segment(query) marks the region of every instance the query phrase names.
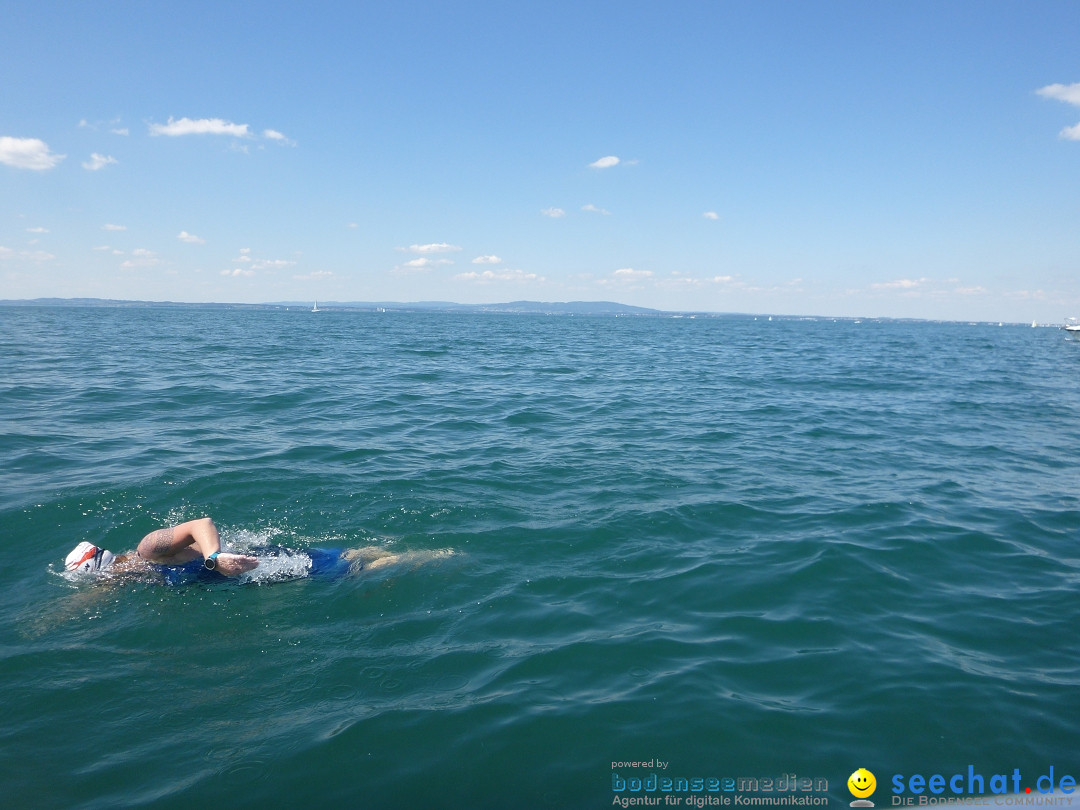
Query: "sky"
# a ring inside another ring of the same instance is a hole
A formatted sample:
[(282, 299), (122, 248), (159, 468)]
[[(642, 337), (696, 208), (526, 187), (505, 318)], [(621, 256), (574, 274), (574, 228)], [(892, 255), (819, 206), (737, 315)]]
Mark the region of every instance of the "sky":
[(200, 302), (351, 301), (612, 301), (667, 310), (1055, 323), (1080, 314), (1080, 6), (1067, 0), (783, 0), (618, 0), (329, 2), (0, 0), (0, 299), (89, 297)]

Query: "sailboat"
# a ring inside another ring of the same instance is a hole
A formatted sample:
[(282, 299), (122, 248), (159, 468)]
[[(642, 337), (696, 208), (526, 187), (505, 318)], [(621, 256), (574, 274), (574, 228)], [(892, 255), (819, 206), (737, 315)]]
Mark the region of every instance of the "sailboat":
[(313, 308), (311, 311), (314, 312), (318, 312), (320, 311), (317, 304), (317, 300), (315, 300)]

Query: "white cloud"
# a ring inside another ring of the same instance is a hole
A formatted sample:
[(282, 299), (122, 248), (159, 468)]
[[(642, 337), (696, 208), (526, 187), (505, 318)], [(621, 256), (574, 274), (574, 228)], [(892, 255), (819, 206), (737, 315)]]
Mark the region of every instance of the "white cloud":
[(902, 290), (907, 291), (917, 289), (928, 281), (927, 277), (919, 279), (901, 279), (889, 282), (876, 283), (871, 285), (871, 288), (877, 290)]
[(716, 275), (711, 277), (701, 278), (685, 275), (677, 271), (672, 271), (671, 276), (657, 281), (658, 285), (669, 288), (684, 289), (688, 287), (703, 287), (707, 285), (728, 285), (743, 286), (736, 281), (736, 277), (731, 275)]
[(453, 245), (446, 243), (433, 243), (422, 245), (415, 244), (410, 246), (408, 250), (415, 253), (425, 254), (430, 253), (439, 253), (459, 251), (463, 248), (459, 246)]
[(545, 281), (544, 277), (534, 273), (530, 273), (520, 270), (485, 270), (481, 272), (473, 271), (453, 276), (454, 280), (480, 283), (505, 282), (515, 282), (520, 283)]
[(111, 224), (106, 224), (101, 228), (106, 231), (125, 231), (127, 230), (126, 226)]
[(592, 204), (588, 204), (582, 207), (583, 212), (584, 211), (596, 213), (604, 215), (610, 215), (611, 212), (605, 209), (596, 206)]
[(638, 270), (631, 268), (622, 268), (614, 271), (611, 275), (617, 280), (631, 280), (629, 281), (643, 280), (653, 276), (652, 271), (644, 270)]
[(331, 271), (314, 271), (305, 275), (294, 275), (293, 278), (297, 280), (303, 280), (307, 281), (314, 280), (321, 280), (333, 277), (334, 273)]
[(433, 259), (426, 257), (420, 257), (408, 261), (404, 263), (403, 267), (411, 269), (426, 269), (446, 265), (451, 265), (455, 263), (447, 259)]
[(349, 222), (346, 227), (350, 229), (355, 229), (359, 227), (357, 223), (353, 222)]
[(1059, 134), (1059, 137), (1070, 140), (1075, 140), (1080, 141), (1080, 123), (1071, 127), (1067, 127), (1061, 130)]
[(0, 162), (13, 167), (40, 171), (51, 169), (64, 159), (67, 155), (59, 155), (51, 152), (47, 144), (40, 139), (28, 138), (18, 138), (5, 136), (0, 138)]
[(251, 277), (255, 275), (255, 271), (253, 270), (240, 268), (236, 268), (232, 270), (221, 270), (221, 275), (229, 277)]
[(228, 135), (236, 137), (249, 137), (251, 133), (247, 124), (235, 124), (219, 118), (209, 119), (197, 119), (183, 118), (176, 120), (170, 117), (167, 124), (149, 124), (149, 135), (179, 136), (195, 134), (205, 134)]
[(109, 133), (125, 136), (130, 135), (129, 128), (120, 126), (122, 118), (117, 117), (110, 121), (106, 122), (100, 121), (92, 123), (88, 122), (85, 118), (79, 121), (78, 127), (90, 129), (94, 131), (98, 131), (104, 126), (109, 126)]
[(177, 238), (181, 241), (192, 244), (204, 244), (205, 240), (193, 234), (191, 234), (185, 231), (182, 231), (178, 234)]
[(555, 207), (540, 210), (542, 215), (551, 218), (562, 218), (566, 216), (565, 210)]
[(714, 221), (721, 219), (716, 211), (707, 211), (702, 214), (703, 218)]
[(1076, 83), (1068, 85), (1057, 83), (1043, 87), (1036, 91), (1037, 94), (1046, 98), (1056, 99), (1073, 105), (1080, 106), (1080, 83)]
[(41, 250), (31, 251), (21, 251), (17, 252), (7, 247), (0, 246), (0, 259), (18, 259), (37, 262), (49, 261), (57, 258), (52, 254)]
[(502, 262), (500, 257), (493, 255), (476, 256), (472, 261), (473, 264), (501, 264)]
[(128, 259), (121, 263), (120, 267), (124, 269), (136, 269), (156, 266), (160, 264), (160, 260), (154, 251), (142, 248), (134, 249), (131, 254), (134, 258)]
[[(1080, 83), (1065, 85), (1058, 83), (1041, 88), (1035, 92), (1041, 96), (1065, 102), (1075, 106), (1080, 106)], [(1059, 133), (1060, 138), (1071, 140), (1080, 141), (1080, 123), (1073, 126), (1063, 128)]]
[(104, 155), (97, 153), (92, 153), (90, 160), (82, 163), (83, 168), (92, 171), (97, 171), (108, 165), (119, 163), (114, 157)]
[(30, 233), (39, 233), (37, 234), (49, 233), (49, 230), (43, 227), (42, 226), (27, 228), (26, 231)]
[(97, 251), (110, 251), (112, 250), (111, 246), (105, 245), (97, 246), (91, 249)]
[[(293, 266), (297, 263), (295, 260), (275, 259), (263, 259), (251, 256), (251, 248), (243, 248), (238, 251), (239, 255), (232, 260), (235, 263), (248, 265), (252, 271), (259, 270), (278, 270)], [(199, 244), (204, 242), (196, 236), (192, 238), (199, 239)], [(235, 275), (234, 271), (222, 271), (231, 273)]]
[(598, 279), (597, 284), (604, 286), (616, 284), (623, 286), (637, 284), (647, 281), (653, 277), (653, 272), (648, 270), (639, 270), (632, 268), (621, 268), (612, 272), (609, 277)]
[(601, 169), (613, 167), (620, 163), (620, 159), (615, 156), (605, 156), (589, 164), (590, 168)]
[(272, 129), (264, 129), (263, 134), (264, 138), (274, 141), (282, 145), (291, 146), (295, 146), (297, 143), (280, 132)]

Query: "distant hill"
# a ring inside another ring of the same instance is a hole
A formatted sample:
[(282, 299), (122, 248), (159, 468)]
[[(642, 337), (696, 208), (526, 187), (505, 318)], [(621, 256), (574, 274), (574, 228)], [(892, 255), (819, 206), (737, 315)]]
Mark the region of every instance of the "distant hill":
[(416, 310), (470, 313), (558, 314), (599, 315), (656, 315), (663, 314), (661, 310), (638, 307), (611, 302), (548, 302), (516, 301), (507, 303), (470, 305), (445, 302), (425, 302), (403, 303), (392, 302), (372, 303), (349, 302), (345, 303), (326, 303), (324, 307), (333, 307), (416, 311)]
[[(519, 301), (497, 304), (464, 304), (437, 301), (415, 302), (346, 302), (322, 301), (319, 310), (387, 312), (423, 312), (605, 316), (655, 316), (671, 318), (686, 318), (763, 319), (783, 321), (841, 321), (890, 323), (946, 322), (920, 319), (861, 316), (778, 315), (711, 311), (670, 311), (639, 307), (604, 301), (543, 302)], [(36, 299), (0, 300), (0, 307), (134, 307), (279, 310), (284, 309), (311, 310), (313, 301), (291, 301), (256, 303), (203, 303), (87, 298), (40, 298)], [(1001, 322), (966, 322), (959, 323), (984, 323), (1001, 326)], [(1026, 323), (1010, 325), (1031, 326)]]
[[(656, 315), (665, 314), (660, 310), (625, 305), (612, 302), (543, 302), (519, 301), (501, 304), (472, 305), (449, 302), (328, 302), (321, 303), (320, 309), (342, 309), (400, 311), (433, 311), (467, 313), (486, 313), (584, 315)], [(106, 307), (141, 307), (262, 308), (310, 308), (310, 302), (289, 301), (254, 304), (165, 302), (88, 298), (39, 298), (24, 300), (0, 300), (2, 306)]]
[(560, 303), (550, 303), (523, 301), (519, 301), (482, 308), (486, 311), (542, 313), (547, 314), (661, 314), (661, 310), (626, 305), (610, 302), (584, 302), (580, 301)]

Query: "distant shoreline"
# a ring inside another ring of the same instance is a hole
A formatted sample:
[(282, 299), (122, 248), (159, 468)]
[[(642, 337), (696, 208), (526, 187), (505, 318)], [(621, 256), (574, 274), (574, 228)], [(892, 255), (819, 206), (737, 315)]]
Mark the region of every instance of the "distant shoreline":
[[(646, 315), (663, 316), (682, 313), (669, 313), (665, 311), (604, 301), (582, 302), (542, 302), (524, 301), (490, 304), (463, 304), (439, 301), (403, 302), (346, 302), (326, 301), (319, 306), (319, 312), (335, 310), (481, 313), (628, 315)], [(0, 306), (107, 307), (212, 308), (278, 310), (311, 309), (312, 303), (308, 301), (284, 301), (256, 303), (159, 301), (93, 298), (38, 298), (34, 299), (0, 299)]]
[[(838, 316), (696, 311), (670, 311), (640, 307), (605, 301), (542, 302), (523, 301), (489, 304), (462, 304), (451, 302), (340, 302), (326, 301), (319, 306), (319, 311), (394, 312), (425, 312), (432, 313), (612, 316), (629, 316), (677, 318), (775, 319), (779, 320), (916, 323), (949, 323), (1012, 326), (1032, 326), (1024, 322), (1009, 322), (907, 318), (875, 316)], [(134, 308), (139, 307), (166, 308), (277, 310), (310, 310), (310, 302), (293, 301), (254, 303), (157, 301), (91, 298), (37, 298), (33, 299), (0, 299), (0, 307)], [(1038, 326), (1055, 327), (1059, 324), (1038, 324)]]

